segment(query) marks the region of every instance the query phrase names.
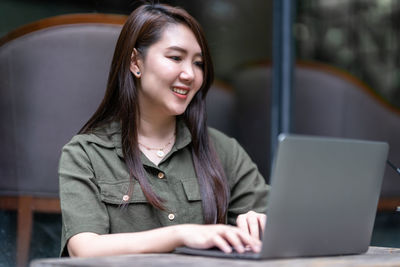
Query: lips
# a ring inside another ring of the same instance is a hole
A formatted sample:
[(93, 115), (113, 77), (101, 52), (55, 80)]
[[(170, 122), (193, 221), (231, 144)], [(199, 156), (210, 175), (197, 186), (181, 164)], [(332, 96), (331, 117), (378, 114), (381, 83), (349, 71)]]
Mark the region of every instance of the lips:
[(185, 87), (172, 87), (172, 91), (174, 95), (182, 99), (186, 99), (188, 94), (190, 90), (189, 88)]
[(184, 89), (176, 87), (174, 87), (173, 86), (172, 91), (178, 94), (185, 95), (187, 95), (189, 91), (188, 89)]

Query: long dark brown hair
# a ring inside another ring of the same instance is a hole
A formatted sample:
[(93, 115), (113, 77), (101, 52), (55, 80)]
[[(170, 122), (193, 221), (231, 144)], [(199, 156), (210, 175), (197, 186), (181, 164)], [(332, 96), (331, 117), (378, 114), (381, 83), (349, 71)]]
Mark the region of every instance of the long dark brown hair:
[(149, 47), (160, 39), (164, 29), (170, 24), (182, 24), (188, 26), (192, 31), (201, 47), (204, 65), (203, 70), (203, 84), (188, 106), (185, 112), (181, 115), (189, 129), (192, 137), (191, 149), (194, 165), (198, 179), (202, 201), (204, 223), (224, 223), (226, 216), (230, 192), (224, 171), (208, 135), (206, 121), (205, 97), (213, 81), (213, 66), (211, 57), (204, 34), (198, 22), (183, 9), (162, 4), (144, 4), (137, 8), (128, 18), (120, 34), (115, 50), (109, 75), (106, 93), (98, 109), (80, 131), (80, 133), (88, 133), (103, 125), (112, 121), (120, 121), (121, 127), (122, 149), (131, 180), (129, 194), (132, 194), (132, 178), (137, 180), (150, 204), (159, 209), (164, 210), (163, 201), (153, 191), (147, 179), (140, 157), (137, 129), (140, 116), (137, 83), (135, 76), (130, 72), (131, 56), (134, 47), (144, 58)]

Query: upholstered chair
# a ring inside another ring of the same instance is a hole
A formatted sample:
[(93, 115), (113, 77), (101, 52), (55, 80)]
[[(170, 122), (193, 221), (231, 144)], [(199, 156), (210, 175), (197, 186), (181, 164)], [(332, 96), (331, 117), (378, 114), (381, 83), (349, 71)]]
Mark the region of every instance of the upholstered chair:
[[(389, 159), (400, 165), (400, 110), (391, 105), (364, 83), (352, 75), (337, 68), (323, 64), (307, 62), (298, 62), (295, 67), (293, 97), (293, 133), (312, 135), (316, 135), (386, 141), (390, 146)], [(272, 64), (267, 64), (243, 68), (234, 78), (232, 84), (235, 91), (236, 99), (238, 139), (257, 163), (261, 171), (268, 179), (270, 170), (269, 165), (271, 158), (269, 153), (270, 143), (270, 99), (272, 80)], [(387, 168), (385, 173), (379, 209), (394, 211), (400, 203), (400, 180), (398, 174), (391, 169)]]
[(104, 93), (111, 60), (117, 37), (126, 18), (118, 15), (86, 14), (60, 16), (41, 20), (11, 32), (0, 40), (0, 139), (3, 145), (0, 155), (0, 209), (17, 209), (17, 266), (25, 266), (28, 259), (32, 225), (32, 212), (60, 212), (58, 196), (58, 163), (62, 146), (75, 134), (95, 110)]

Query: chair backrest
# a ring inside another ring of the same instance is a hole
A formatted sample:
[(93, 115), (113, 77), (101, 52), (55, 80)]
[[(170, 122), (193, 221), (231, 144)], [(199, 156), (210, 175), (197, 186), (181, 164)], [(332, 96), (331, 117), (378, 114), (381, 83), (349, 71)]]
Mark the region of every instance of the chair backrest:
[[(45, 19), (26, 26), (0, 39), (0, 139), (3, 143), (0, 155), (0, 195), (9, 195), (58, 196), (58, 162), (62, 146), (72, 138), (95, 111), (104, 95), (109, 70), (115, 45), (126, 16), (97, 14), (72, 14)], [(232, 92), (226, 91), (219, 84), (214, 84), (207, 98), (208, 116), (210, 125), (229, 133), (233, 132), (233, 99)]]
[[(354, 138), (387, 141), (390, 146), (389, 159), (395, 162), (400, 162), (400, 111), (374, 95), (373, 91), (354, 76), (332, 67), (316, 63), (297, 63), (294, 78), (294, 99), (293, 114), (294, 118), (293, 133), (302, 134)], [(270, 160), (269, 149), (270, 109), (271, 65), (264, 65), (245, 69), (236, 78), (233, 83), (237, 97), (238, 120), (239, 140), (248, 150), (249, 154), (254, 157), (264, 175), (269, 177), (269, 164)], [(400, 192), (400, 180), (395, 172), (388, 170), (385, 175), (382, 194), (386, 196), (397, 196)]]
[[(302, 134), (324, 135), (349, 138), (384, 141), (388, 142), (390, 146), (389, 159), (394, 162), (400, 162), (400, 111), (375, 94), (371, 88), (350, 74), (328, 66), (312, 64), (298, 65), (296, 70), (295, 109), (295, 132)], [(388, 169), (383, 180), (382, 195), (386, 197), (391, 196), (398, 196), (400, 192), (400, 180), (397, 174), (392, 170)]]
[(61, 148), (83, 125), (94, 111), (104, 95), (112, 54), (125, 17), (117, 15), (85, 14), (87, 15), (66, 15), (42, 20), (24, 27), (3, 38), (0, 47), (0, 119), (1, 123), (0, 136), (4, 146), (0, 155), (0, 195), (31, 195), (58, 196), (58, 181), (57, 170)]

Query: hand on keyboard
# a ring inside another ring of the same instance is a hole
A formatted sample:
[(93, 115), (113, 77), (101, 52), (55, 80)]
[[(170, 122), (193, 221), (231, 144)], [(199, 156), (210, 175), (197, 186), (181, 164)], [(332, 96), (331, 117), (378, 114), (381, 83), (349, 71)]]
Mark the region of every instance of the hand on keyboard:
[(261, 241), (257, 238), (252, 237), (248, 232), (244, 231), (238, 227), (227, 225), (218, 224), (214, 225), (202, 225), (186, 224), (179, 227), (178, 234), (184, 246), (201, 249), (206, 249), (214, 247), (218, 248), (226, 253), (231, 253), (233, 249), (239, 253), (243, 253), (249, 249), (257, 253), (260, 251), (261, 245)]
[(267, 218), (265, 214), (259, 213), (253, 211), (249, 211), (248, 213), (242, 214), (238, 216), (236, 222), (238, 227), (249, 234), (254, 238), (261, 240), (262, 235), (264, 230)]

